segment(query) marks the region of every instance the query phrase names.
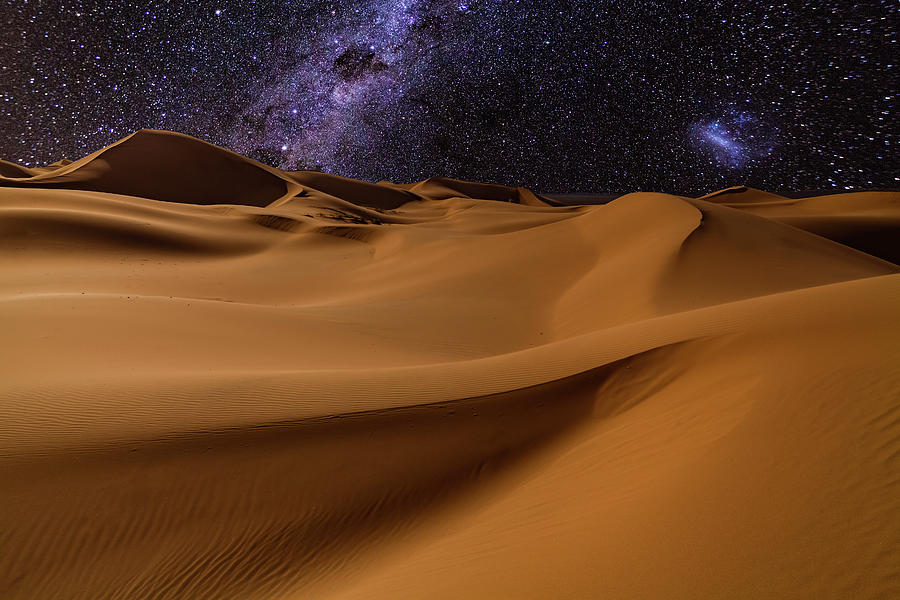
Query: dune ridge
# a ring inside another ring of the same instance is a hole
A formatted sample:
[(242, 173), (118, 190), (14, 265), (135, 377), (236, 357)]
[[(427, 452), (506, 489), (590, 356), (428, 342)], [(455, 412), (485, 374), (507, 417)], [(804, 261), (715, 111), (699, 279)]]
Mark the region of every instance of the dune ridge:
[(35, 169), (0, 163), (0, 317), (5, 343), (0, 346), (0, 598), (760, 598), (892, 598), (900, 593), (900, 340), (899, 193), (871, 192), (793, 199), (741, 186), (695, 198), (636, 192), (597, 206), (567, 206), (523, 188), (436, 178), (409, 184), (362, 182), (322, 173), (281, 171), (181, 134), (145, 130), (87, 157)]

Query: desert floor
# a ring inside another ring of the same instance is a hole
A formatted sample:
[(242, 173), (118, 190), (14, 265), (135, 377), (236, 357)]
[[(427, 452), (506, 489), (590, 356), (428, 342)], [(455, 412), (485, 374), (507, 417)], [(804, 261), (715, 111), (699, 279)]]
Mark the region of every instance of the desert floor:
[(900, 266), (900, 193), (870, 192), (792, 199), (748, 188), (732, 188), (697, 199), (654, 193), (631, 193), (601, 205), (565, 206), (524, 189), (436, 178), (413, 184), (365, 183), (320, 173), (279, 171), (183, 135), (145, 130), (86, 158), (38, 169), (0, 164), (0, 599), (324, 598), (329, 599), (900, 598)]

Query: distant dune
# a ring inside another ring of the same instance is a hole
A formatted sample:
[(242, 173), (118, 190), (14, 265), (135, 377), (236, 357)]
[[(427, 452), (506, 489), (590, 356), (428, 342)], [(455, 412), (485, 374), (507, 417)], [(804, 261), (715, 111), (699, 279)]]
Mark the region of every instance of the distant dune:
[(284, 172), (178, 133), (144, 130), (81, 160), (36, 169), (0, 162), (0, 549), (0, 599), (331, 598), (335, 599), (758, 598), (870, 599), (900, 596), (900, 192), (865, 192), (793, 199), (749, 188), (730, 188), (699, 198), (635, 192), (595, 205), (576, 205), (519, 188), (435, 178), (412, 184), (368, 183), (316, 172)]

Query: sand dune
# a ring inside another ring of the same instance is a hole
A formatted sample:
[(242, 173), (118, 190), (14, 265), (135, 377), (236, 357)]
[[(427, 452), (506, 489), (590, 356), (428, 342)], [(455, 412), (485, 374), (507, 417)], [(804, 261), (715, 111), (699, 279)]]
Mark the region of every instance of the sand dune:
[(293, 195), (297, 189), (283, 173), (257, 162), (182, 134), (151, 130), (142, 130), (108, 147), (75, 162), (61, 161), (44, 170), (29, 178), (0, 179), (0, 184), (22, 187), (95, 191), (136, 196), (149, 199), (196, 204), (237, 204), (266, 205), (286, 195)]
[(896, 242), (900, 237), (900, 192), (856, 192), (795, 199), (786, 198), (747, 188), (731, 188), (705, 199), (743, 210), (802, 229), (895, 263), (900, 263), (900, 245)]
[(697, 199), (652, 193), (629, 194), (599, 206), (565, 206), (521, 188), (434, 178), (413, 184), (367, 183), (320, 173), (280, 171), (180, 134), (145, 130), (77, 162), (62, 161), (43, 170), (0, 164), (0, 370), (0, 598), (894, 598), (900, 592), (900, 250), (900, 194), (874, 192), (795, 199), (735, 187)]
[(8, 161), (0, 160), (0, 176), (10, 179), (34, 177), (35, 172), (31, 169)]

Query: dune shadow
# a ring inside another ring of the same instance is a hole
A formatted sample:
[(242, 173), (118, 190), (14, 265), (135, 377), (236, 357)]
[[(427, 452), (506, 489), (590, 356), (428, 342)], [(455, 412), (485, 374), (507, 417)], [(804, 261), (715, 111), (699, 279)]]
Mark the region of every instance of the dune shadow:
[(214, 431), (185, 433), (154, 440), (135, 441), (128, 447), (55, 457), (6, 476), (16, 501), (0, 523), (6, 531), (7, 569), (0, 568), (0, 589), (10, 598), (43, 596), (56, 590), (84, 590), (84, 598), (242, 598), (306, 588), (338, 572), (352, 573), (359, 558), (414, 528), (441, 508), (475, 492), (495, 490), (527, 460), (591, 419), (607, 418), (632, 407), (667, 383), (671, 374), (661, 373), (654, 355), (670, 351), (662, 349), (556, 381), (510, 392), (443, 403)]

